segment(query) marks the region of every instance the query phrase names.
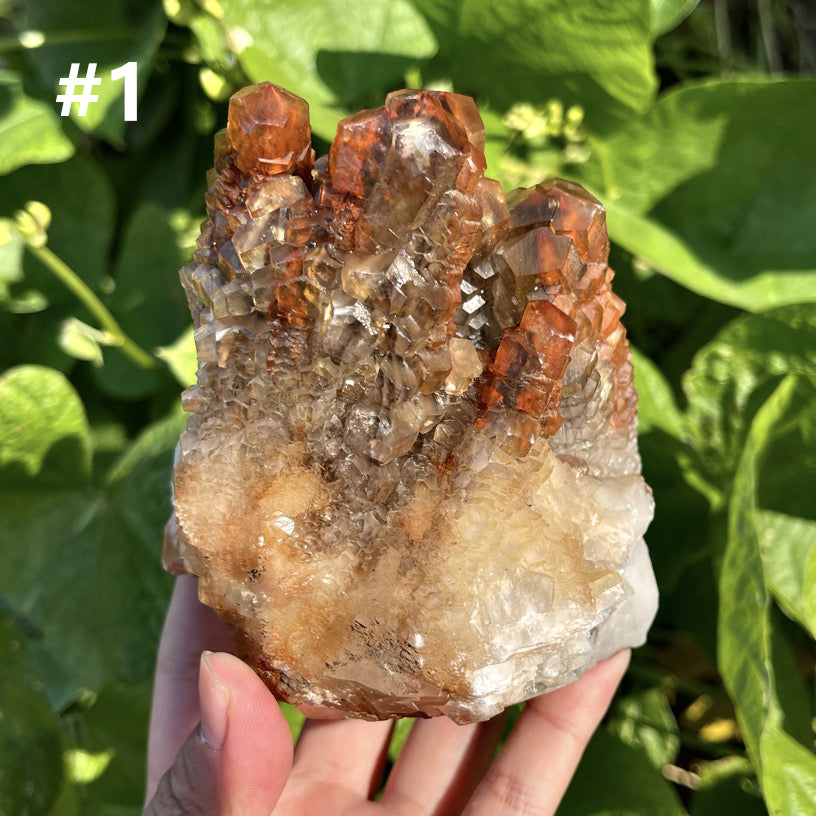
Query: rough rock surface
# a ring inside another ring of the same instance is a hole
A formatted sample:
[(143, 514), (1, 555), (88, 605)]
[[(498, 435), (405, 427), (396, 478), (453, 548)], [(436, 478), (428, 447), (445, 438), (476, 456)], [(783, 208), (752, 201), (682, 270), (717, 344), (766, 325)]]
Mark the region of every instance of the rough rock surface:
[(198, 382), (183, 394), (190, 420), (180, 442), (174, 480), (176, 521), (164, 553), (167, 567), (199, 576), (200, 595), (234, 628), (238, 649), (277, 693), (311, 715), (375, 717), (447, 715), (460, 722), (485, 719), (512, 703), (566, 683), (618, 649), (643, 642), (656, 608), (656, 590), (643, 535), (653, 514), (652, 494), (640, 475), (632, 369), (619, 298), (611, 291), (604, 207), (580, 186), (558, 179), (504, 196), (498, 183), (484, 177), (484, 129), (472, 99), (454, 94), (413, 90), (390, 94), (384, 106), (343, 120), (328, 156), (314, 162), (306, 102), (267, 82), (242, 90), (231, 99), (228, 127), (218, 137), (199, 249), (180, 273), (196, 328)]

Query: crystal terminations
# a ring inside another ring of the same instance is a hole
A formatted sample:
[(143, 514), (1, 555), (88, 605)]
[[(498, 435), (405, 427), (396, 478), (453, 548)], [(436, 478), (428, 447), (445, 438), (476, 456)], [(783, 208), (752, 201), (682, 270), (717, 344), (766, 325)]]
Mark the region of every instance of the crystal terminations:
[(656, 590), (643, 535), (653, 513), (651, 494), (640, 475), (631, 361), (621, 317), (625, 304), (611, 291), (604, 209), (583, 187), (558, 179), (504, 196), (499, 183), (484, 177), (484, 128), (472, 99), (451, 93), (407, 90), (389, 95), (384, 106), (341, 121), (329, 155), (314, 162), (306, 102), (265, 82), (245, 89), (231, 98), (228, 127), (218, 135), (206, 201), (208, 214), (192, 261), (180, 273), (196, 328), (199, 379), (182, 397), (191, 417), (180, 441), (174, 480), (176, 519), (164, 553), (168, 568), (198, 575), (200, 596), (233, 627), (239, 651), (277, 693), (313, 716), (449, 716), (460, 723), (488, 718), (512, 703), (566, 683), (622, 647), (641, 644), (655, 612)]

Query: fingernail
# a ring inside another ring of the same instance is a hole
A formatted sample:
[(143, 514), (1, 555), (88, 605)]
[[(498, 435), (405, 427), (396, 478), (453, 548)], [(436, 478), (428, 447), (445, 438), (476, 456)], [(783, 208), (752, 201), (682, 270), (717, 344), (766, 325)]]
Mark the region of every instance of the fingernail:
[(204, 651), (201, 657), (201, 667), (199, 683), (199, 690), (201, 713), (201, 724), (200, 728), (202, 740), (213, 750), (217, 751), (221, 749), (226, 734), (228, 714), (230, 702), (230, 692), (215, 672), (210, 659), (212, 652)]

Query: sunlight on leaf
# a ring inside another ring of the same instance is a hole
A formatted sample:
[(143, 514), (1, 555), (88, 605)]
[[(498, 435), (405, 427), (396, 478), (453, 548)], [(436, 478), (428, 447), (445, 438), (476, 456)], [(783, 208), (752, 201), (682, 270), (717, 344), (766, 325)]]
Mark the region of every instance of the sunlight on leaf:
[(66, 752), (65, 758), (67, 773), (71, 780), (78, 784), (88, 784), (99, 778), (105, 771), (114, 755), (114, 751), (110, 750), (93, 753), (79, 749), (71, 749)]
[(47, 164), (63, 161), (73, 154), (75, 147), (63, 131), (59, 117), (52, 106), (42, 101), (29, 98), (23, 90), (21, 77), (12, 71), (2, 70), (0, 74), (0, 174), (4, 174), (27, 164)]
[(701, 0), (652, 0), (652, 31), (655, 37), (663, 35), (677, 26), (696, 8)]
[(643, 752), (657, 770), (665, 765), (674, 762), (680, 747), (680, 739), (678, 725), (665, 694), (661, 688), (650, 688), (638, 693), (625, 696), (618, 702), (611, 715), (609, 729), (624, 743)]
[(114, 342), (109, 333), (94, 328), (74, 317), (69, 317), (61, 323), (58, 341), (61, 349), (74, 358), (92, 362), (96, 366), (103, 365), (102, 345), (109, 345)]
[(414, 4), (425, 14), (440, 44), (440, 60), (451, 76), (457, 90), (486, 98), (497, 109), (506, 109), (519, 99), (539, 103), (558, 95), (568, 105), (579, 104), (596, 115), (587, 125), (596, 129), (603, 121), (623, 121), (632, 110), (643, 110), (650, 104), (657, 86), (650, 43), (648, 0), (621, 0), (613, 4), (599, 4), (590, 0), (576, 0), (569, 5), (569, 13), (564, 13), (565, 6), (554, 0), (414, 0)]
[(658, 368), (651, 360), (636, 349), (632, 348), (633, 361), (635, 377), (635, 386), (639, 394), (638, 409), (638, 432), (643, 434), (654, 428), (660, 429), (677, 439), (683, 439), (684, 435), (683, 421), (670, 386)]
[(401, 86), (405, 70), (417, 60), (430, 57), (436, 51), (436, 43), (426, 23), (407, 0), (374, 0), (362, 5), (333, 0), (319, 4), (306, 0), (289, 0), (285, 3), (259, 4), (250, 0), (222, 0), (225, 25), (240, 44), (236, 54), (251, 81), (269, 81), (280, 84), (309, 101), (312, 118), (312, 129), (323, 138), (332, 139), (337, 122), (346, 114), (344, 107), (354, 101), (353, 96), (365, 93), (366, 88), (379, 87), (392, 83), (395, 89)]
[(680, 87), (664, 94), (652, 108), (606, 139), (593, 141), (592, 160), (579, 172), (608, 208), (611, 238), (677, 282), (708, 297), (755, 312), (789, 302), (816, 301), (816, 232), (810, 226), (816, 218), (816, 200), (809, 192), (816, 184), (816, 160), (811, 135), (816, 125), (816, 79), (738, 79), (701, 82)]
[(36, 483), (80, 486), (87, 481), (90, 473), (90, 440), (86, 416), (79, 396), (62, 374), (44, 367), (21, 366), (8, 371), (0, 377), (0, 485), (20, 486), (20, 479), (32, 480)]
[(190, 326), (178, 338), (174, 343), (168, 346), (158, 347), (156, 351), (156, 356), (163, 360), (181, 385), (186, 387), (196, 382), (196, 372), (198, 363), (194, 338), (194, 329)]

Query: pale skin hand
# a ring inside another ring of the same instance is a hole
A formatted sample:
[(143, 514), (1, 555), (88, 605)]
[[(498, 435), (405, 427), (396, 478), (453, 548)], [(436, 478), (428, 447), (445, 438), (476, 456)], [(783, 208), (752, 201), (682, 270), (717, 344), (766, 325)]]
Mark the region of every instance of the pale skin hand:
[(146, 816), (375, 816), (553, 816), (590, 738), (599, 723), (629, 662), (627, 650), (593, 669), (574, 683), (529, 702), (497, 758), (491, 762), (505, 722), (502, 715), (486, 723), (458, 726), (446, 718), (418, 721), (389, 777), (381, 802), (369, 800), (379, 787), (391, 730), (390, 722), (372, 723), (352, 720), (308, 721), (293, 754), (289, 728), (273, 696), (251, 669), (229, 653), (230, 636), (213, 611), (196, 601), (195, 579), (183, 575), (177, 582), (160, 646), (149, 741)]

